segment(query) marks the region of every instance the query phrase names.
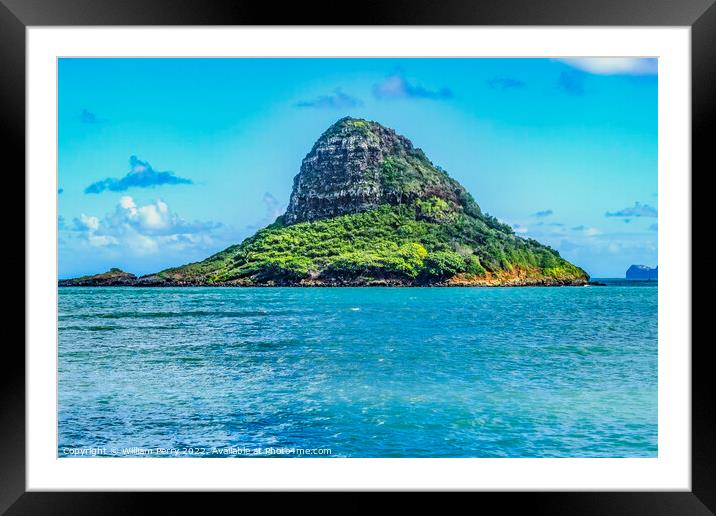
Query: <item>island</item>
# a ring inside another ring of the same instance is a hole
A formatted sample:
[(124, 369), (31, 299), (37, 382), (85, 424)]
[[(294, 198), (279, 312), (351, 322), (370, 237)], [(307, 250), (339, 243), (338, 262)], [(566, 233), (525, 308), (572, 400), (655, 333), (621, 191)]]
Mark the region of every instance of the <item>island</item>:
[(654, 268), (649, 267), (645, 265), (631, 265), (626, 272), (626, 279), (631, 280), (658, 280), (658, 266)]
[(118, 268), (113, 268), (104, 273), (94, 275), (82, 276), (77, 278), (60, 280), (57, 285), (62, 286), (131, 286), (135, 284), (138, 278), (133, 274), (125, 272)]
[(272, 223), (244, 240), (204, 260), (138, 277), (117, 269), (101, 274), (60, 281), (59, 286), (454, 286), (579, 286), (589, 284), (589, 274), (562, 258), (557, 251), (532, 239), (517, 236), (511, 227), (483, 211), (468, 191), (404, 137), (376, 122), (346, 117), (336, 122), (321, 135), (305, 158), (295, 179), (287, 210)]

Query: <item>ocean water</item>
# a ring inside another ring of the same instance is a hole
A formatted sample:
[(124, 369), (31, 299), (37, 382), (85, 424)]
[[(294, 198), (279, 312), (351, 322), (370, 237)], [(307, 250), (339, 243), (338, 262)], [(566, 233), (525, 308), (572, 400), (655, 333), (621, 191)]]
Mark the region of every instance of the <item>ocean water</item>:
[(58, 457), (116, 456), (269, 457), (655, 457), (657, 453), (657, 286), (643, 283), (622, 286), (531, 288), (59, 288), (58, 399)]

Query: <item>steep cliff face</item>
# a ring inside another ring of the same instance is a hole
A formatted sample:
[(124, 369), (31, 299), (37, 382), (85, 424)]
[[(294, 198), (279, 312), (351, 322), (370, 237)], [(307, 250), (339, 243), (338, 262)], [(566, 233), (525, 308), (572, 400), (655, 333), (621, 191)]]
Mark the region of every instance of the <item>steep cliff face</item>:
[(585, 271), (561, 258), (558, 252), (534, 240), (517, 237), (510, 227), (483, 212), (465, 188), (434, 164), (406, 138), (375, 122), (344, 117), (334, 124), (321, 136), (305, 158), (295, 179), (287, 211), (273, 223), (242, 242), (199, 262), (169, 269), (133, 280), (136, 286), (180, 286), (203, 285), (248, 286), (355, 286), (378, 285), (410, 286), (543, 285), (584, 285), (589, 278)]
[(291, 224), (368, 211), (384, 204), (397, 205), (408, 204), (419, 198), (437, 197), (450, 203), (455, 209), (466, 210), (476, 215), (480, 213), (479, 207), (462, 186), (430, 162), (421, 149), (416, 149), (408, 139), (377, 123), (347, 117), (338, 121), (321, 136), (303, 161), (300, 172), (294, 179), (293, 189), (284, 220), (285, 224)]

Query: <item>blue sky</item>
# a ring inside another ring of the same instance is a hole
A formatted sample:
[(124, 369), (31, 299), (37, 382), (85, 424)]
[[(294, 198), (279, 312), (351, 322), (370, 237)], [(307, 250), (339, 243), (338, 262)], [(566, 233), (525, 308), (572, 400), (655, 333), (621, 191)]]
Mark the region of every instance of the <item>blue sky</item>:
[(657, 61), (646, 59), (60, 59), (58, 128), (59, 270), (60, 278), (100, 272), (116, 266), (139, 275), (201, 259), (245, 238), (283, 212), (302, 160), (320, 134), (339, 118), (347, 115), (375, 120), (402, 133), (471, 192), (483, 210), (512, 225), (518, 233), (550, 245), (595, 277), (622, 277), (630, 264), (657, 265)]

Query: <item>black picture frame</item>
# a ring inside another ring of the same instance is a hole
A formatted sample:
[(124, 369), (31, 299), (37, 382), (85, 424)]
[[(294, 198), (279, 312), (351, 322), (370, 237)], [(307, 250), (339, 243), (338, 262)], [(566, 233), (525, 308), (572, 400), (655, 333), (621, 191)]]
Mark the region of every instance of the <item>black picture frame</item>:
[[(691, 26), (692, 76), (692, 179), (699, 176), (693, 204), (698, 207), (699, 196), (709, 195), (707, 180), (713, 175), (711, 131), (716, 114), (716, 7), (713, 0), (552, 0), (541, 2), (534, 0), (444, 0), (438, 3), (425, 0), (366, 1), (357, 6), (350, 4), (343, 12), (335, 2), (270, 3), (239, 0), (0, 0), (0, 143), (7, 179), (18, 182), (6, 191), (23, 203), (24, 182), (19, 171), (25, 170), (25, 31), (28, 26), (100, 25), (462, 25)], [(713, 514), (716, 510), (716, 404), (712, 396), (716, 388), (708, 351), (713, 338), (697, 339), (693, 330), (694, 315), (710, 308), (692, 298), (692, 492), (481, 493), (469, 504), (499, 503), (502, 510), (520, 508), (539, 514)], [(0, 514), (137, 514), (148, 512), (150, 504), (160, 503), (160, 513), (211, 513), (210, 504), (226, 504), (229, 494), (195, 496), (185, 493), (51, 493), (25, 492), (25, 353), (19, 337), (4, 339), (0, 395), (0, 445)], [(298, 503), (318, 511), (355, 513), (378, 504), (373, 495), (349, 494), (339, 505), (317, 503), (316, 494), (303, 493)], [(13, 247), (12, 278), (19, 283), (19, 268), (30, 274), (17, 251), (19, 238)], [(696, 292), (706, 291), (713, 283), (713, 279), (700, 277)], [(258, 502), (256, 494), (243, 493), (244, 503)], [(706, 246), (707, 237), (692, 243), (692, 257), (698, 246)], [(273, 495), (272, 504), (282, 504), (287, 497)], [(423, 505), (423, 494), (416, 494), (410, 501)], [(24, 285), (10, 291), (14, 302)], [(693, 211), (691, 217), (696, 228), (700, 222)], [(710, 269), (714, 259), (709, 259), (705, 266)]]

